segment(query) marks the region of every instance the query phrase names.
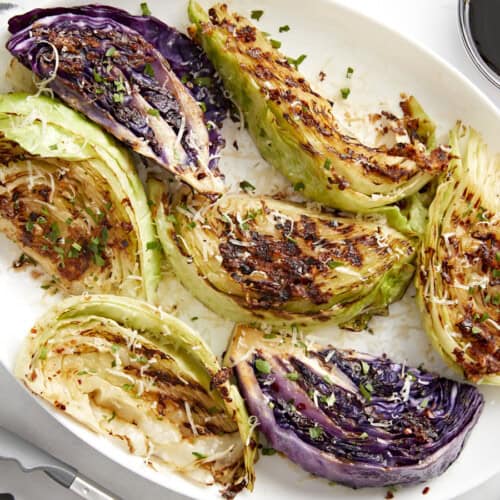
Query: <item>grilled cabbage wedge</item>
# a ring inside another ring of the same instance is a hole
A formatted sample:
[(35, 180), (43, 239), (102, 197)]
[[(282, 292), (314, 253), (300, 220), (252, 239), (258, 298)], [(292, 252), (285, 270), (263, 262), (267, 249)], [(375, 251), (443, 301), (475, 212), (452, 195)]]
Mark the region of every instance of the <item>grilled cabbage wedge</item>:
[(159, 238), (173, 270), (183, 285), (199, 300), (222, 317), (239, 322), (265, 322), (277, 325), (297, 324), (305, 327), (328, 322), (339, 323), (356, 330), (363, 329), (372, 314), (385, 313), (389, 304), (401, 297), (410, 282), (414, 269), (412, 262), (416, 253), (415, 241), (382, 223), (380, 219), (342, 217), (311, 210), (299, 205), (266, 197), (243, 194), (228, 194), (211, 204), (202, 196), (181, 195), (178, 189), (169, 201), (161, 181), (149, 179), (148, 186)]
[(394, 362), (385, 356), (378, 357), (350, 350), (341, 350), (331, 346), (294, 344), (292, 338), (267, 335), (253, 328), (237, 325), (225, 361), (233, 367), (250, 413), (259, 420), (259, 428), (271, 446), (311, 473), (355, 488), (417, 483), (442, 474), (459, 455), (470, 432), (480, 416), (484, 403), (481, 393), (473, 386), (447, 379), (426, 371)]
[(419, 268), (416, 279), (418, 298), (426, 329), (435, 346), (446, 361), (459, 370), (472, 382), (500, 385), (500, 158), (499, 154), (493, 155), (475, 130), (458, 124), (450, 133), (450, 141), (454, 158), (437, 189), (436, 195), (429, 209), (429, 221), (419, 255)]
[(190, 20), (194, 23), (190, 30), (191, 34), (201, 45), (220, 75), (231, 97), (243, 113), (249, 131), (263, 157), (280, 171), (293, 183), (302, 183), (304, 196), (329, 206), (355, 212), (365, 211), (393, 203), (417, 192), (446, 166), (449, 156), (447, 148), (437, 147), (430, 151), (425, 147), (433, 125), (414, 98), (405, 107), (411, 115), (406, 132), (408, 142), (399, 142), (393, 147), (369, 147), (342, 133), (331, 110), (331, 102), (315, 93), (301, 74), (292, 65), (286, 57), (273, 47), (270, 40), (243, 17), (229, 12), (226, 5), (219, 4), (205, 12), (199, 4), (191, 0), (188, 7)]
[(141, 456), (156, 469), (168, 466), (194, 480), (206, 484), (218, 483), (223, 486), (227, 496), (232, 496), (245, 487), (252, 489), (254, 478), (253, 467), (256, 449), (252, 425), (238, 390), (230, 381), (228, 369), (221, 369), (214, 355), (200, 337), (181, 321), (146, 303), (135, 299), (106, 295), (94, 295), (68, 298), (50, 310), (34, 326), (18, 358), (15, 373), (30, 390), (97, 433), (112, 436), (123, 441), (131, 453)]
[(72, 294), (80, 294), (85, 291), (135, 296), (154, 302), (160, 275), (160, 253), (145, 192), (130, 155), (102, 130), (58, 101), (45, 97), (37, 97), (19, 93), (0, 96), (0, 230), (21, 247), (23, 252), (40, 264), (57, 286)]
[(106, 6), (91, 5), (76, 7), (59, 7), (47, 9), (35, 9), (9, 20), (9, 29), (13, 35), (7, 43), (8, 50), (40, 80), (39, 87), (54, 93), (71, 107), (80, 111), (140, 154), (155, 161), (199, 191), (212, 194), (225, 192), (224, 183), (218, 167), (218, 152), (224, 142), (218, 129), (227, 110), (227, 103), (218, 87), (215, 71), (202, 52), (189, 38), (152, 16), (134, 16), (122, 10)]

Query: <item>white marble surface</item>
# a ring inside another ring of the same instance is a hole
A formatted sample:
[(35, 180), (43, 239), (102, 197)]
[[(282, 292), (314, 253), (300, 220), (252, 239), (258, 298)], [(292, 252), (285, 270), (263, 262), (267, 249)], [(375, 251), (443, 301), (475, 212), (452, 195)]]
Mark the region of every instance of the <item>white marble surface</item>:
[[(78, 468), (81, 472), (99, 482), (126, 500), (144, 499), (181, 500), (181, 496), (171, 493), (134, 475), (100, 455), (59, 425), (29, 398), (8, 375), (0, 371), (0, 424), (22, 435), (63, 460)], [(496, 105), (500, 107), (500, 91), (487, 82), (468, 59), (462, 46), (457, 27), (457, 0), (339, 0), (415, 39), (439, 54), (456, 67), (482, 90)], [(41, 473), (23, 474), (14, 463), (0, 462), (0, 492), (12, 492), (18, 500), (69, 500), (77, 498), (51, 481)], [(475, 490), (467, 493), (455, 500), (479, 499), (484, 500), (498, 500), (500, 496), (500, 475)], [(20, 1), (27, 7), (35, 7), (33, 0)], [(261, 0), (256, 6), (265, 7), (265, 1)], [(150, 0), (150, 5), (154, 7), (155, 0)]]

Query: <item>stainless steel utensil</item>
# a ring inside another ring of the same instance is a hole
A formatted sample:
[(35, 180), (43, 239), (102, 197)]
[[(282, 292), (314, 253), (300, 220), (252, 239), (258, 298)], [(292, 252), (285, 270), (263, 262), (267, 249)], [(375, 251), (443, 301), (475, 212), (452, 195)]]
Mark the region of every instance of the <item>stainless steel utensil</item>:
[(80, 475), (76, 469), (64, 463), (15, 434), (0, 427), (0, 459), (13, 460), (19, 464), (23, 471), (28, 472), (37, 470), (41, 470), (47, 474), (53, 480), (87, 500), (118, 500), (118, 498), (105, 490), (90, 480)]

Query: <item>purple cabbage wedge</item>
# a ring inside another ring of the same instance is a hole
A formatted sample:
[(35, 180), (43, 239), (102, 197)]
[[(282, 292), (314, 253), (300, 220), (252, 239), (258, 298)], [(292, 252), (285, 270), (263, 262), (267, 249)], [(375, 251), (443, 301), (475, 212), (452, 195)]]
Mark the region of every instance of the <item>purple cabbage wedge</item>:
[(7, 45), (8, 50), (67, 103), (101, 125), (140, 154), (153, 159), (199, 191), (205, 193), (220, 193), (224, 191), (223, 179), (218, 168), (218, 151), (225, 145), (219, 129), (227, 113), (228, 103), (223, 95), (219, 77), (201, 49), (183, 34), (151, 16), (134, 16), (120, 9), (97, 5), (68, 8), (37, 9), (10, 19), (9, 30), (13, 35)]
[(307, 348), (276, 335), (266, 335), (254, 328), (237, 326), (225, 362), (233, 366), (250, 413), (258, 419), (260, 431), (265, 435), (271, 446), (311, 473), (355, 488), (407, 484), (425, 481), (444, 472), (458, 456), (469, 433), (477, 421), (484, 405), (483, 397), (476, 388), (425, 371), (395, 363), (385, 356), (377, 357), (352, 351), (316, 345)]

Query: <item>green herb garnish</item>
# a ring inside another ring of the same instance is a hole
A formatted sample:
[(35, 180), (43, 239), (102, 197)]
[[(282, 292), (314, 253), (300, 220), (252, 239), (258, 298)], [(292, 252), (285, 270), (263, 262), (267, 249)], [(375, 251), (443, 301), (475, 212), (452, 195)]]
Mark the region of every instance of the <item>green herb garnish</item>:
[(203, 77), (197, 77), (193, 79), (193, 83), (198, 86), (202, 86), (207, 87), (212, 85), (213, 81), (211, 77), (205, 77), (207, 76)]
[(288, 57), (287, 60), (289, 63), (290, 64), (294, 66), (297, 71), (299, 66), (305, 59), (306, 59), (307, 55), (303, 54), (301, 55), (295, 59)]
[(322, 428), (318, 427), (310, 427), (308, 431), (309, 435), (311, 438), (312, 439), (318, 439), (323, 435), (323, 431)]
[(330, 260), (329, 262), (328, 260), (328, 266), (330, 269), (334, 269), (338, 267), (340, 267), (344, 265), (343, 263), (338, 261), (334, 261)]
[(245, 180), (241, 182), (240, 183), (239, 185), (242, 190), (247, 192), (250, 191), (255, 191), (256, 188), (249, 182)]
[(271, 456), (275, 454), (276, 454), (276, 450), (274, 448), (270, 447), (263, 447), (261, 451), (263, 456)]
[(147, 250), (157, 250), (161, 248), (161, 245), (159, 241), (155, 240), (153, 241), (149, 241), (146, 246)]
[(348, 88), (342, 88), (341, 90), (340, 88), (340, 93), (343, 99), (347, 99), (350, 94), (350, 89)]
[(264, 11), (262, 10), (255, 10), (251, 11), (251, 19), (255, 19), (255, 20), (259, 21), (262, 16), (264, 13)]
[(141, 12), (142, 16), (150, 16), (152, 13), (147, 3), (145, 2), (144, 2), (140, 4)]
[[(359, 388), (362, 395), (367, 401), (370, 401), (371, 399), (371, 393), (373, 389), (371, 385), (372, 384), (365, 384), (367, 385), (360, 384)], [(371, 387), (371, 391), (370, 389)]]
[(261, 373), (265, 374), (269, 374), (271, 372), (271, 368), (268, 362), (265, 360), (258, 358), (255, 362), (255, 366), (257, 370)]

